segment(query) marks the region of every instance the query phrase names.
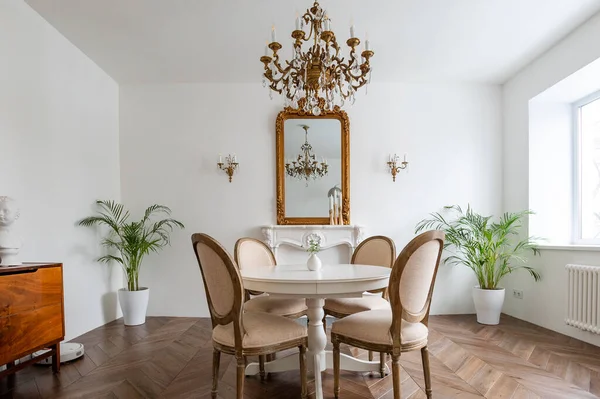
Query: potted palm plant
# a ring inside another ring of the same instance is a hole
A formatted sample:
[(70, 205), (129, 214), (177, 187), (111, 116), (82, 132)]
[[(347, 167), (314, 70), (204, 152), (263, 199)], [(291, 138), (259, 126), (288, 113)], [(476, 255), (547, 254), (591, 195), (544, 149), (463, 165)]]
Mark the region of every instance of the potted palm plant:
[(505, 289), (499, 285), (503, 277), (519, 269), (525, 269), (537, 282), (540, 278), (540, 274), (533, 268), (526, 265), (526, 258), (522, 257), (523, 252), (531, 251), (535, 255), (540, 254), (531, 236), (520, 240), (518, 237), (523, 217), (533, 213), (529, 211), (523, 211), (515, 213), (504, 213), (497, 221), (493, 221), (491, 216), (483, 216), (474, 212), (469, 205), (465, 213), (459, 205), (444, 207), (454, 213), (455, 218), (451, 219), (439, 213), (431, 213), (429, 218), (423, 220), (417, 224), (416, 233), (432, 228), (445, 231), (446, 237), (444, 247), (450, 252), (443, 262), (450, 264), (461, 264), (467, 266), (475, 273), (479, 285), (473, 288), (473, 297), (479, 323), (493, 325), (498, 324), (505, 296)]
[[(170, 234), (175, 227), (184, 228), (182, 223), (169, 217), (172, 211), (167, 207), (162, 205), (152, 205), (146, 209), (140, 221), (129, 221), (130, 212), (125, 210), (123, 205), (112, 201), (100, 200), (96, 202), (100, 209), (99, 215), (87, 217), (77, 223), (82, 226), (94, 226), (99, 225), (108, 227), (108, 234), (102, 239), (101, 244), (107, 249), (109, 253), (98, 258), (99, 262), (108, 263), (113, 261), (118, 263), (122, 268), (127, 280), (127, 288), (120, 289), (118, 293), (119, 301), (123, 314), (125, 325), (135, 325), (144, 324), (149, 296), (149, 288), (139, 286), (139, 274), (144, 256), (152, 252), (158, 253), (161, 248), (170, 244)], [(154, 217), (161, 214), (168, 217), (153, 221)]]

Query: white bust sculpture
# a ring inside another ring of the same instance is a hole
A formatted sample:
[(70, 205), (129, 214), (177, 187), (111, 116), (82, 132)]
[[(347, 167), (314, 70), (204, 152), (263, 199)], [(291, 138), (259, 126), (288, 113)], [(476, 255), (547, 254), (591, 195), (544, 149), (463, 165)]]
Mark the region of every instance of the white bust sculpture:
[(18, 254), (22, 244), (20, 237), (11, 230), (11, 225), (19, 218), (20, 214), (16, 202), (13, 198), (6, 196), (0, 196), (0, 266), (17, 265), (21, 263), (18, 259)]

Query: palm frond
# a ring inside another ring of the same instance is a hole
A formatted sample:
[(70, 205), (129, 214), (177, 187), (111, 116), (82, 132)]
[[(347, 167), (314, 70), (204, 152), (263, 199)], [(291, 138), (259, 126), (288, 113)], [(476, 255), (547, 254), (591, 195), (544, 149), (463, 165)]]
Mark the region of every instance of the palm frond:
[(143, 219), (141, 220), (145, 221), (149, 220), (153, 214), (158, 213), (164, 213), (168, 215), (172, 214), (171, 213), (171, 209), (165, 206), (156, 204), (150, 206), (145, 210)]
[(492, 216), (486, 216), (476, 213), (469, 204), (465, 210), (458, 205), (445, 206), (443, 211), (451, 213), (447, 215), (440, 212), (430, 213), (429, 217), (419, 222), (414, 232), (418, 233), (428, 229), (437, 229), (445, 231), (446, 235), (444, 249), (452, 254), (443, 259), (446, 264), (456, 265), (461, 264), (466, 266), (473, 270), (481, 287), (491, 289), (496, 288), (504, 276), (518, 269), (526, 269), (537, 280), (541, 277), (535, 269), (525, 265), (527, 258), (521, 255), (530, 251), (535, 255), (539, 254), (539, 249), (535, 244), (534, 237), (530, 237), (520, 240), (518, 238), (522, 224), (522, 219), (534, 213), (529, 210), (513, 213), (507, 212), (503, 214), (495, 222)]
[(105, 255), (99, 258), (98, 257), (98, 261), (104, 263), (108, 263), (112, 261), (115, 261), (121, 264), (123, 264), (124, 263), (122, 258), (116, 256), (110, 255)]
[(99, 200), (95, 202), (99, 208), (98, 215), (85, 218), (79, 221), (78, 225), (87, 227), (105, 225), (110, 228), (108, 235), (102, 238), (101, 245), (110, 252), (97, 260), (104, 263), (115, 262), (121, 265), (127, 278), (129, 290), (137, 290), (139, 273), (143, 258), (151, 252), (158, 253), (161, 248), (170, 244), (170, 234), (176, 227), (184, 229), (183, 223), (169, 217), (164, 219), (152, 222), (153, 216), (164, 214), (170, 217), (171, 211), (168, 207), (161, 205), (152, 205), (146, 209), (141, 220), (137, 221), (128, 221), (130, 214), (123, 205), (111, 200)]

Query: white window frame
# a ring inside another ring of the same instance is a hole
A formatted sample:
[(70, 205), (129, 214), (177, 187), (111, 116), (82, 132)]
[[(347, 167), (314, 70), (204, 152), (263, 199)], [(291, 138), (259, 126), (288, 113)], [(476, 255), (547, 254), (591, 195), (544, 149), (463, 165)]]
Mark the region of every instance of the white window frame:
[(582, 226), (581, 205), (581, 144), (582, 140), (581, 123), (581, 107), (591, 103), (600, 99), (600, 91), (597, 91), (573, 103), (573, 123), (574, 127), (573, 132), (573, 181), (572, 228), (572, 243), (576, 245), (600, 245), (600, 238), (596, 239), (581, 239)]

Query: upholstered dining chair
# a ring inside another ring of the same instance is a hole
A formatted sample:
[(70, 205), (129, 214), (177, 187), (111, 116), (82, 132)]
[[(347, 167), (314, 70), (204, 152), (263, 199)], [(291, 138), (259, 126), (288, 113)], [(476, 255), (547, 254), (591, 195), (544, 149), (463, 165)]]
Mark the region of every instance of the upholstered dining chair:
[(334, 386), (335, 399), (339, 394), (340, 356), (340, 344), (344, 343), (363, 349), (389, 353), (392, 358), (392, 367), (394, 399), (400, 399), (400, 372), (399, 359), (402, 352), (420, 349), (422, 358), (426, 392), (426, 397), (430, 399), (432, 394), (428, 351), (427, 347), (428, 333), (428, 320), (431, 300), (445, 236), (443, 231), (433, 230), (421, 234), (410, 241), (402, 251), (395, 262), (389, 280), (388, 291), (391, 308), (367, 311), (351, 315), (333, 323), (331, 337), (333, 346)]
[[(298, 318), (306, 314), (307, 308), (304, 298), (276, 298), (270, 297), (261, 292), (245, 290), (245, 297), (244, 310), (251, 312), (261, 312), (283, 316), (290, 318)], [(241, 270), (249, 268), (265, 267), (277, 265), (275, 257), (270, 248), (264, 243), (256, 239), (247, 237), (238, 239), (234, 248), (234, 254), (236, 263)]]
[[(389, 304), (387, 298), (387, 289), (371, 291), (362, 297), (358, 298), (333, 298), (325, 300), (323, 324), (326, 328), (326, 322), (325, 317), (329, 315), (339, 319), (360, 312), (378, 309), (389, 309)], [(353, 253), (351, 260), (351, 264), (359, 264), (392, 267), (396, 256), (396, 250), (395, 245), (392, 239), (385, 236), (373, 236), (366, 239), (359, 244)], [(383, 379), (385, 370), (385, 354), (380, 353), (380, 374)], [(373, 352), (369, 350), (369, 360), (373, 361)], [(381, 292), (381, 296), (375, 295)]]
[(283, 350), (298, 347), (301, 379), (301, 395), (303, 399), (307, 397), (306, 378), (306, 366), (307, 328), (287, 318), (265, 313), (246, 312), (242, 310), (244, 298), (244, 288), (239, 270), (229, 253), (214, 239), (206, 234), (197, 233), (192, 235), (192, 243), (201, 272), (212, 323), (213, 361), (213, 381), (211, 394), (213, 399), (217, 397), (220, 356), (221, 352), (234, 355), (237, 363), (237, 399), (243, 399), (244, 378), (247, 356), (263, 356)]

